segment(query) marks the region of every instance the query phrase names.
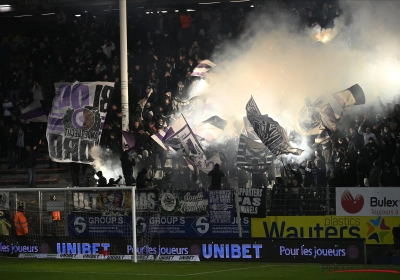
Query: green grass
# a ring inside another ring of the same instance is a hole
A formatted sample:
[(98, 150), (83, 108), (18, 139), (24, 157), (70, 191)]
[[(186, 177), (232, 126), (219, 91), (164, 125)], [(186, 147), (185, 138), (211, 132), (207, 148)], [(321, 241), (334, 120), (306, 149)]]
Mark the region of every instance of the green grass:
[[(48, 280), (88, 280), (92, 279), (99, 280), (115, 280), (140, 279), (151, 280), (156, 279), (160, 280), (171, 279), (194, 279), (208, 280), (215, 279), (222, 280), (241, 279), (274, 279), (315, 280), (322, 279), (327, 280), (346, 279), (357, 280), (380, 279), (389, 280), (393, 279), (400, 280), (400, 274), (378, 273), (334, 273), (322, 272), (321, 265), (311, 264), (288, 264), (254, 263), (200, 262), (189, 262), (185, 263), (169, 262), (145, 262), (136, 264), (129, 261), (91, 260), (72, 260), (0, 258), (0, 279), (25, 280), (33, 279)], [(397, 265), (397, 270), (400, 269)]]

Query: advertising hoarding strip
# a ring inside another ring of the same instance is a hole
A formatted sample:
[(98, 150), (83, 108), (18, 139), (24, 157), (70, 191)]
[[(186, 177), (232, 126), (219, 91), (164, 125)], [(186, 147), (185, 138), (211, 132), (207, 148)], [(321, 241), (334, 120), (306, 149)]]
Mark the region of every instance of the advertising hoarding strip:
[[(137, 247), (139, 260), (180, 261), (209, 261), (252, 262), (290, 263), (365, 264), (365, 239), (355, 238), (309, 238), (305, 239), (297, 238), (270, 238), (212, 239), (208, 238), (182, 239), (166, 239), (154, 240), (142, 247)], [(91, 239), (79, 238), (76, 243), (66, 244), (65, 251), (54, 254), (42, 253), (39, 248), (38, 253), (20, 253), (19, 258), (53, 258), (62, 259), (131, 260), (133, 248), (129, 241), (121, 238), (110, 238), (107, 243), (102, 244), (106, 248), (100, 254), (96, 251), (99, 243), (92, 243)], [(54, 251), (60, 249), (59, 239), (49, 238), (44, 241), (48, 246), (47, 250)], [(84, 244), (85, 254), (74, 252), (74, 244)], [(120, 253), (116, 255), (109, 254), (115, 250)]]
[(368, 245), (380, 245), (393, 244), (393, 239), (392, 228), (399, 226), (399, 217), (393, 217), (372, 216), (366, 217), (343, 216), (271, 216), (263, 218), (251, 218), (251, 236), (254, 238), (314, 238), (365, 238)]
[(369, 187), (360, 188), (352, 187), (344, 188), (338, 187), (336, 190), (336, 214), (340, 216), (400, 216), (400, 191), (395, 187), (379, 187), (381, 188)]

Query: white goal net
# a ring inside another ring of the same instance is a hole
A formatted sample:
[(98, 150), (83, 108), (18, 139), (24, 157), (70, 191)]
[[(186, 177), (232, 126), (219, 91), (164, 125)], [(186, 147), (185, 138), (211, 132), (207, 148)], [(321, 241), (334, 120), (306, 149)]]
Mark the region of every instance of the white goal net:
[(156, 192), (150, 190), (136, 194), (133, 187), (106, 187), (102, 188), (59, 188), (37, 189), (0, 189), (0, 218), (9, 224), (8, 231), (0, 237), (0, 255), (7, 256), (17, 256), (21, 254), (35, 254), (35, 257), (48, 256), (62, 258), (101, 258), (143, 260), (153, 259), (151, 250), (158, 242), (158, 223), (150, 222), (159, 220)]

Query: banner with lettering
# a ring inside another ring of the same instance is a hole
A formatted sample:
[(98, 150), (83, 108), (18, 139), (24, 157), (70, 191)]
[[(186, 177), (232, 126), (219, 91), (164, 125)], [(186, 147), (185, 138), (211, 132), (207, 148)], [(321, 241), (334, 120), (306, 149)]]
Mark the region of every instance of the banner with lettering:
[(208, 197), (207, 192), (203, 191), (170, 191), (164, 190), (159, 193), (159, 207), (161, 215), (172, 216), (206, 216), (208, 213)]
[(232, 220), (233, 210), (233, 190), (217, 190), (213, 191), (209, 191), (209, 207), (210, 211), (209, 216), (210, 220), (210, 224), (224, 224), (228, 223)]
[[(120, 216), (127, 215), (128, 212), (131, 212), (131, 192), (124, 190), (106, 190), (99, 192), (73, 192), (73, 201), (74, 211), (78, 211), (95, 212), (99, 213), (103, 216)], [(137, 211), (141, 211), (140, 206), (141, 208), (142, 204), (138, 203), (138, 196), (136, 196), (137, 206)]]
[(261, 218), (265, 217), (267, 212), (266, 201), (266, 189), (248, 188), (239, 188), (238, 198), (239, 200), (239, 204), (241, 216), (246, 217), (257, 217)]
[(98, 145), (114, 87), (114, 83), (106, 82), (86, 82), (80, 83), (77, 82), (73, 83), (55, 83), (56, 93), (53, 102), (52, 108), (48, 118), (48, 122), (46, 134), (48, 145), (50, 158), (54, 161), (59, 162), (75, 162), (89, 164), (94, 160), (90, 154), (91, 148)]

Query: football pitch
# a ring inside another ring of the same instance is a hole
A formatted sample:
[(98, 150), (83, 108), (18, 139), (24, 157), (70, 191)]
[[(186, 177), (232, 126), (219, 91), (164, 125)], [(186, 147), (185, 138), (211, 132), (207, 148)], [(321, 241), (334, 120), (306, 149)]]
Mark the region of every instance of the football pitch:
[[(382, 279), (388, 280), (395, 279), (400, 279), (400, 274), (385, 272), (339, 272), (329, 273), (327, 270), (323, 271), (322, 266), (314, 264), (286, 264), (252, 263), (204, 262), (188, 262), (184, 263), (170, 262), (147, 262), (133, 263), (129, 261), (120, 261), (68, 260), (46, 259), (34, 259), (0, 258), (0, 279), (26, 280), (33, 279), (48, 280), (46, 279), (69, 280), (88, 280), (93, 279), (100, 280), (105, 279), (109, 280), (144, 279), (148, 280), (159, 279), (201, 279), (205, 280), (218, 279), (293, 279), (297, 280), (308, 279), (349, 279), (353, 280)], [(384, 267), (387, 269), (400, 271), (400, 267)]]

